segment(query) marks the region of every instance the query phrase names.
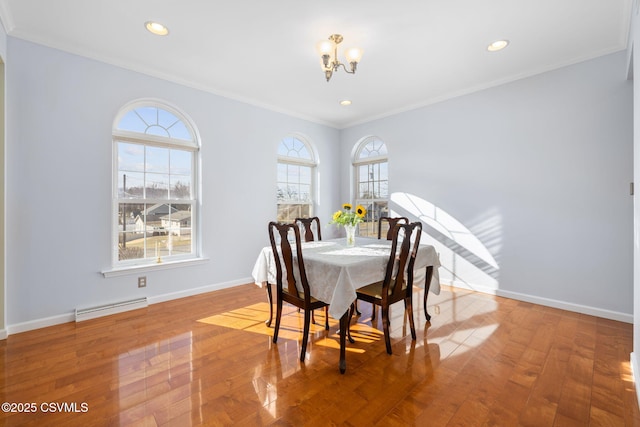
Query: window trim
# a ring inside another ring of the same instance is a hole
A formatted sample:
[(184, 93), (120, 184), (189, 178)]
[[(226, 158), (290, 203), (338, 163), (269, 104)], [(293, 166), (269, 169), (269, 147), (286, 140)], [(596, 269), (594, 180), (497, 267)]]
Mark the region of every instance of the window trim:
[[(279, 164), (286, 164), (309, 167), (311, 177), (310, 190), (309, 194), (311, 199), (309, 203), (284, 201), (282, 202), (278, 201), (276, 193), (276, 217), (279, 205), (309, 205), (310, 216), (313, 216), (317, 206), (318, 194), (317, 178), (319, 161), (315, 146), (306, 136), (296, 133), (292, 133), (286, 135), (280, 139), (276, 148), (277, 150), (286, 138), (293, 138), (304, 144), (311, 158), (307, 159), (296, 157), (291, 157), (278, 154), (277, 156), (276, 169)], [(279, 182), (276, 176), (276, 184)]]
[[(355, 203), (360, 203), (365, 200), (373, 204), (381, 202), (386, 202), (388, 210), (390, 199), (389, 187), (387, 189), (388, 194), (386, 198), (378, 198), (364, 199), (359, 197), (359, 167), (366, 165), (372, 165), (384, 163), (387, 163), (387, 186), (389, 181), (389, 163), (388, 150), (386, 142), (377, 136), (371, 135), (360, 139), (354, 146), (352, 153), (352, 185), (351, 190), (352, 198)], [(380, 141), (387, 151), (387, 155), (381, 155), (368, 157), (364, 159), (360, 158), (362, 152), (368, 144), (372, 143), (375, 141)]]
[(199, 151), (200, 146), (193, 143), (185, 143), (186, 141), (180, 139), (168, 137), (164, 138), (153, 135), (151, 135), (147, 138), (140, 138), (138, 133), (129, 131), (115, 130), (112, 133), (112, 139), (116, 139), (120, 141), (142, 144), (147, 144), (148, 142), (152, 142), (154, 146), (169, 148), (175, 148), (179, 147), (181, 149), (193, 151)]
[[(176, 107), (162, 100), (150, 98), (132, 101), (122, 106), (113, 120), (111, 140), (112, 148), (112, 168), (111, 187), (112, 191), (111, 228), (111, 266), (101, 272), (104, 277), (109, 277), (170, 268), (209, 260), (202, 257), (202, 238), (200, 212), (201, 208), (201, 159), (200, 154), (201, 142), (198, 129), (190, 118)], [(155, 203), (180, 204), (191, 205), (191, 252), (187, 254), (172, 255), (159, 263), (150, 257), (128, 260), (119, 260), (119, 225), (118, 221), (119, 205), (123, 203), (135, 203), (137, 202), (151, 205)], [(123, 199), (118, 196), (118, 143), (138, 144), (144, 147), (156, 147), (192, 152), (191, 166), (192, 170), (191, 177), (192, 195), (190, 199), (157, 199), (153, 198), (133, 199)], [(158, 108), (172, 114), (183, 123), (192, 139), (188, 140), (169, 137), (162, 137), (154, 135), (119, 129), (118, 126), (125, 116), (132, 111), (144, 107)]]
[(211, 260), (207, 257), (197, 257), (181, 260), (175, 260), (164, 262), (160, 264), (142, 264), (127, 266), (121, 266), (105, 269), (100, 272), (105, 278), (113, 277), (117, 277), (142, 273), (153, 271), (173, 269), (181, 267), (205, 264)]

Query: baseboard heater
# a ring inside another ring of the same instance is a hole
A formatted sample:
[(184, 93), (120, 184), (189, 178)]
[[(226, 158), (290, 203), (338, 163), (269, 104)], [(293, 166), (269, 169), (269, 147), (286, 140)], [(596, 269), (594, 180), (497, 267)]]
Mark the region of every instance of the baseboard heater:
[(143, 308), (148, 306), (147, 296), (142, 298), (94, 307), (81, 309), (76, 309), (75, 314), (75, 321), (78, 322), (127, 311)]

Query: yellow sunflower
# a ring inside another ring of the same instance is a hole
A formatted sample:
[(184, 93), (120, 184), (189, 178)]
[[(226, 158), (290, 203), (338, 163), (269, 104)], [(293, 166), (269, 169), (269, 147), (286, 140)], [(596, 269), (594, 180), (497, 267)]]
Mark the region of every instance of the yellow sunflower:
[(332, 224), (336, 224), (339, 226), (354, 226), (361, 222), (365, 221), (365, 217), (367, 210), (359, 204), (354, 212), (352, 203), (344, 203), (342, 206), (342, 210), (337, 211), (333, 213), (332, 220), (328, 223)]

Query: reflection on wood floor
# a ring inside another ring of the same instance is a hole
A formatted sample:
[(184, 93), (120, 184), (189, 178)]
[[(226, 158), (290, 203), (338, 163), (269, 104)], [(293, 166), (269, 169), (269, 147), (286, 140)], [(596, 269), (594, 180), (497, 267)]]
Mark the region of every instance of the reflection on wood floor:
[[(426, 323), (420, 304), (414, 304), (418, 341), (411, 341), (401, 302), (392, 308), (392, 333), (393, 355), (386, 354), (379, 314), (371, 326), (371, 306), (360, 302), (361, 317), (353, 320), (354, 344), (348, 344), (346, 374), (338, 373), (338, 322), (332, 318), (330, 331), (324, 331), (323, 311), (318, 309), (305, 364), (298, 361), (303, 316), (291, 307), (283, 318), (278, 345), (271, 342), (272, 329), (263, 324), (269, 313), (264, 290), (251, 284), (154, 305), (148, 308), (76, 324), (70, 323), (10, 336), (0, 344), (2, 402), (12, 402), (14, 412), (0, 413), (2, 425), (19, 426), (181, 426), (214, 425), (254, 426), (272, 424), (298, 426), (354, 425), (504, 426), (603, 425), (640, 425), (640, 418), (629, 361), (632, 348), (632, 325), (447, 287), (438, 296), (430, 295), (431, 324)], [(416, 291), (414, 299), (421, 302), (422, 293)]]

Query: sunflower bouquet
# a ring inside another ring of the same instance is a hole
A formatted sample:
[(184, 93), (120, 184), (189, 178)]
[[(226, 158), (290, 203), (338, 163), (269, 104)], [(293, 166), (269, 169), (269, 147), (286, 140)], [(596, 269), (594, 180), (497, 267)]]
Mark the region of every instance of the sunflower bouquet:
[(355, 211), (350, 203), (346, 203), (342, 205), (342, 210), (337, 211), (333, 214), (332, 219), (329, 223), (332, 224), (336, 224), (339, 226), (354, 226), (363, 221), (367, 211), (363, 206), (359, 205), (356, 206)]

